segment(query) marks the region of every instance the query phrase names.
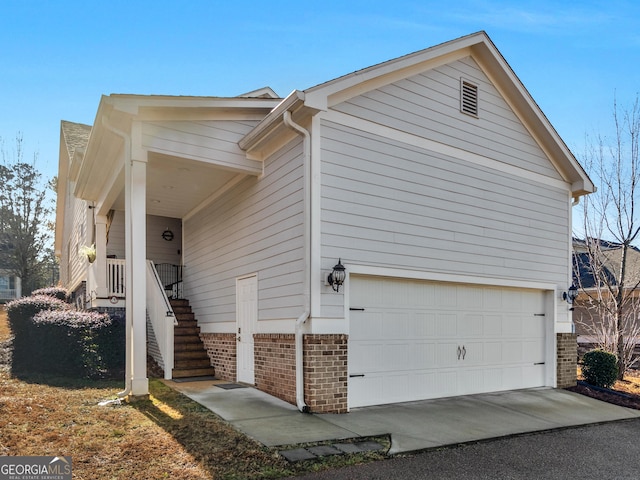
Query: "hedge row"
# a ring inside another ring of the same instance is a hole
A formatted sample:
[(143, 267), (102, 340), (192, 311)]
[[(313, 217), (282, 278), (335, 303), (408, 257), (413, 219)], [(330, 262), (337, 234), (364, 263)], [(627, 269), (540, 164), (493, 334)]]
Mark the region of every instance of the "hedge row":
[(109, 314), (74, 310), (70, 305), (59, 299), (60, 293), (52, 291), (46, 293), (38, 292), (34, 295), (16, 300), (7, 304), (8, 319), (14, 338), (13, 343), (14, 347), (12, 367), (15, 372), (27, 372), (89, 378), (103, 378), (121, 375), (124, 368), (124, 346), (125, 342), (124, 319), (119, 317), (111, 318)]

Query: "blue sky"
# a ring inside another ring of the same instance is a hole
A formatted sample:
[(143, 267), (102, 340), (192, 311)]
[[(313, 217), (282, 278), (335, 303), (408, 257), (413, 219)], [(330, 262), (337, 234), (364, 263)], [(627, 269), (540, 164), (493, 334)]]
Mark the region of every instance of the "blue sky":
[(614, 95), (620, 104), (631, 104), (640, 89), (640, 3), (635, 0), (589, 1), (507, 1), (461, 0), (454, 2), (387, 0), (300, 2), (274, 0), (269, 2), (200, 0), (106, 1), (0, 0), (0, 135), (10, 147), (17, 131), (23, 132), (27, 156), (39, 152), (38, 167), (47, 178), (56, 175), (60, 119), (92, 125), (101, 95), (113, 93), (233, 96), (268, 85), (283, 97), (295, 89), (304, 89), (353, 71), (480, 30), (486, 31), (570, 148), (580, 157), (586, 133), (606, 132), (610, 125)]

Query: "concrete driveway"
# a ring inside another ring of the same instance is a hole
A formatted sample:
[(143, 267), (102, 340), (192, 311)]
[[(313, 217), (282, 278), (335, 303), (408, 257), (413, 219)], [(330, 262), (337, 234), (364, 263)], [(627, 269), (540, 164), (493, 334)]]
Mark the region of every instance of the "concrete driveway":
[(211, 381), (183, 382), (165, 381), (168, 385), (208, 408), (242, 432), (267, 446), (276, 446), (329, 441), (390, 434), (392, 445), (389, 454), (394, 454), (534, 432), (640, 417), (640, 411), (620, 407), (560, 389), (541, 388), (475, 395), (354, 409), (349, 414), (302, 414), (294, 406), (251, 387), (229, 388), (228, 382)]

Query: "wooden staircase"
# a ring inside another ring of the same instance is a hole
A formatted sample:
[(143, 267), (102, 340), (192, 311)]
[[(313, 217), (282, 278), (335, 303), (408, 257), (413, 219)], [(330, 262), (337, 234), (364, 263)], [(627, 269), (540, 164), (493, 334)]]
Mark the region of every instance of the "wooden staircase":
[(203, 343), (199, 335), (200, 331), (188, 300), (179, 299), (181, 300), (171, 299), (170, 302), (176, 318), (178, 325), (174, 327), (174, 367), (172, 371), (172, 378), (179, 378), (207, 376), (214, 376), (215, 370), (211, 365), (210, 360)]

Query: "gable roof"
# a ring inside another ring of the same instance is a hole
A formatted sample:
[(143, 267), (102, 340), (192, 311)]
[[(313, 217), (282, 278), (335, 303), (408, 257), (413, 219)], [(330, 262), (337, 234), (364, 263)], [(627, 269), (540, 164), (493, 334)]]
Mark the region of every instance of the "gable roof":
[(250, 150), (258, 147), (270, 136), (282, 131), (282, 116), (285, 111), (290, 111), (297, 122), (296, 115), (300, 118), (327, 110), (332, 106), (359, 95), (414, 75), (463, 58), (471, 56), (491, 81), (546, 154), (564, 180), (571, 185), (571, 191), (574, 198), (593, 192), (595, 188), (588, 176), (486, 33), (481, 31), (360, 70), (317, 85), (303, 91), (295, 90), (240, 142), (241, 149)]
[(76, 151), (83, 151), (86, 147), (88, 142), (92, 127), (88, 125), (61, 120), (61, 135), (68, 153), (69, 160), (72, 160)]

